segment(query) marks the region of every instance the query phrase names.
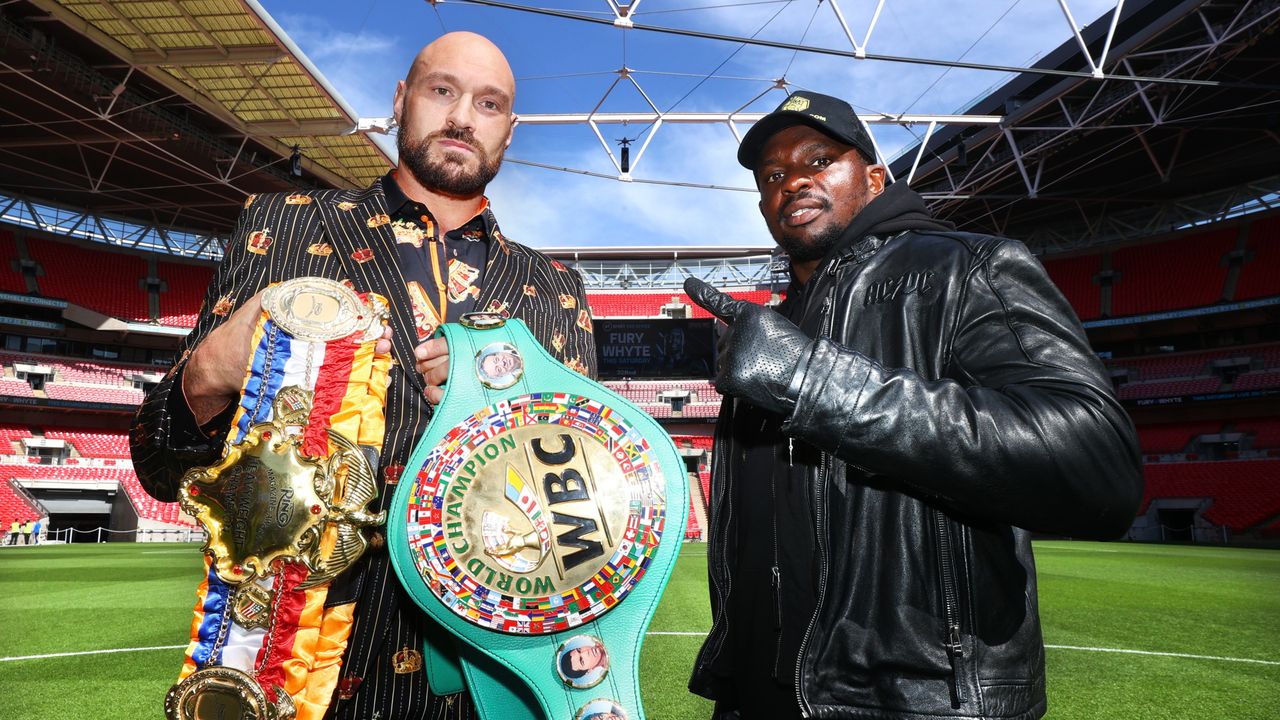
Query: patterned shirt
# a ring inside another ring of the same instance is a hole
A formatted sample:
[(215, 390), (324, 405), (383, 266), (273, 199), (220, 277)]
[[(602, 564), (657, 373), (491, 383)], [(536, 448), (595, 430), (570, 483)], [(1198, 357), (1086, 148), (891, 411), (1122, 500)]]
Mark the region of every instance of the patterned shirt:
[(406, 196), (398, 184), (393, 170), (384, 177), (383, 187), (399, 254), (400, 265), (413, 306), (419, 342), (426, 340), (441, 322), (456, 322), (461, 315), (473, 311), (482, 288), (490, 240), (497, 226), (486, 198), (479, 212), (460, 227), (441, 235), (438, 224), (426, 206)]

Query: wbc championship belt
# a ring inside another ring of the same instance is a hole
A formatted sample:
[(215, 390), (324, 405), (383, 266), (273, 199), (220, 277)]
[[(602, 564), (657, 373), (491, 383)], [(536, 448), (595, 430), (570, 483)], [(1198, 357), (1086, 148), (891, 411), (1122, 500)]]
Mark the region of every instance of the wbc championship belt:
[(547, 352), (521, 321), (490, 313), (472, 313), (436, 331), (447, 338), (451, 365), (444, 398), (403, 474), (388, 514), (388, 540), (394, 572), (419, 606), (457, 639), (453, 642), (428, 641), (428, 676), (436, 693), (449, 684), (451, 650), (483, 720), (643, 720), (638, 675), (641, 642), (676, 560), (689, 509), (688, 486), (683, 460), (658, 422), (613, 392), (565, 367)]
[(186, 661), (164, 704), (167, 720), (321, 720), (338, 681), (339, 665), (351, 628), (354, 604), (325, 607), (329, 581), (349, 567), (368, 545), (361, 528), (383, 522), (366, 508), (376, 496), (375, 474), (384, 434), (384, 410), (390, 357), (374, 350), (384, 330), (388, 310), (381, 296), (358, 293), (333, 280), (305, 277), (274, 285), (265, 291), (239, 402), (219, 463), (189, 470), (182, 478), (179, 501), (205, 528), (206, 579), (200, 584)]

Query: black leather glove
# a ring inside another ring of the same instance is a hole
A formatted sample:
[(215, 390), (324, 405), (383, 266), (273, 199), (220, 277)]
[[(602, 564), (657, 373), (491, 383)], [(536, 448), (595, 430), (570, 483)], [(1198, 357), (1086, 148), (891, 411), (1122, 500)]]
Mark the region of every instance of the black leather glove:
[(795, 407), (805, 366), (812, 348), (812, 341), (793, 323), (772, 309), (734, 298), (695, 278), (687, 278), (683, 287), (693, 301), (726, 323), (729, 327), (720, 341), (714, 386), (723, 394), (741, 398), (761, 408), (783, 414), (790, 414)]

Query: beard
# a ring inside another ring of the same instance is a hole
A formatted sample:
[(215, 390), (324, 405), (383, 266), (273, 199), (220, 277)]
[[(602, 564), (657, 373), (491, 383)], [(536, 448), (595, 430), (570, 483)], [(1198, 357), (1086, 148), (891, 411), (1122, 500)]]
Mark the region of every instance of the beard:
[[(457, 128), (448, 128), (428, 135), (424, 138), (413, 139), (403, 132), (398, 135), (397, 142), (400, 164), (406, 167), (424, 187), (448, 195), (466, 197), (480, 194), (498, 173), (505, 149), (500, 147), (492, 157), (471, 131)], [(467, 170), (465, 163), (465, 157), (453, 152), (442, 152), (434, 158), (429, 147), (436, 139), (447, 139), (468, 143), (476, 153), (477, 167), (473, 170)]]

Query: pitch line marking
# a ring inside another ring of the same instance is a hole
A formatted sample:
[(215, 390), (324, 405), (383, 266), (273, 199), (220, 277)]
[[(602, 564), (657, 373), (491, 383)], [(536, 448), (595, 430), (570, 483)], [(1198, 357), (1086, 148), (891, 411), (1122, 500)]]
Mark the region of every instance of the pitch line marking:
[(186, 644), (180, 645), (130, 648), (108, 649), (44, 654), (36, 655), (5, 657), (0, 657), (0, 662), (43, 659), (104, 654), (132, 652), (179, 649), (186, 648)]
[[(1196, 659), (1257, 664), (1271, 666), (1280, 666), (1280, 661), (1156, 651), (1046, 644), (1045, 648), (1082, 651)], [(46, 659), (90, 655), (180, 649), (187, 648), (187, 644), (177, 645), (95, 650), (6, 657), (0, 657), (0, 662)], [(657, 636), (705, 636), (706, 632), (688, 631), (648, 631), (646, 635)]]
[(1170, 657), (1249, 663), (1276, 666), (1280, 666), (1280, 661), (1205, 655), (1129, 649), (1090, 647), (1045, 644), (1045, 648), (1099, 652)]

